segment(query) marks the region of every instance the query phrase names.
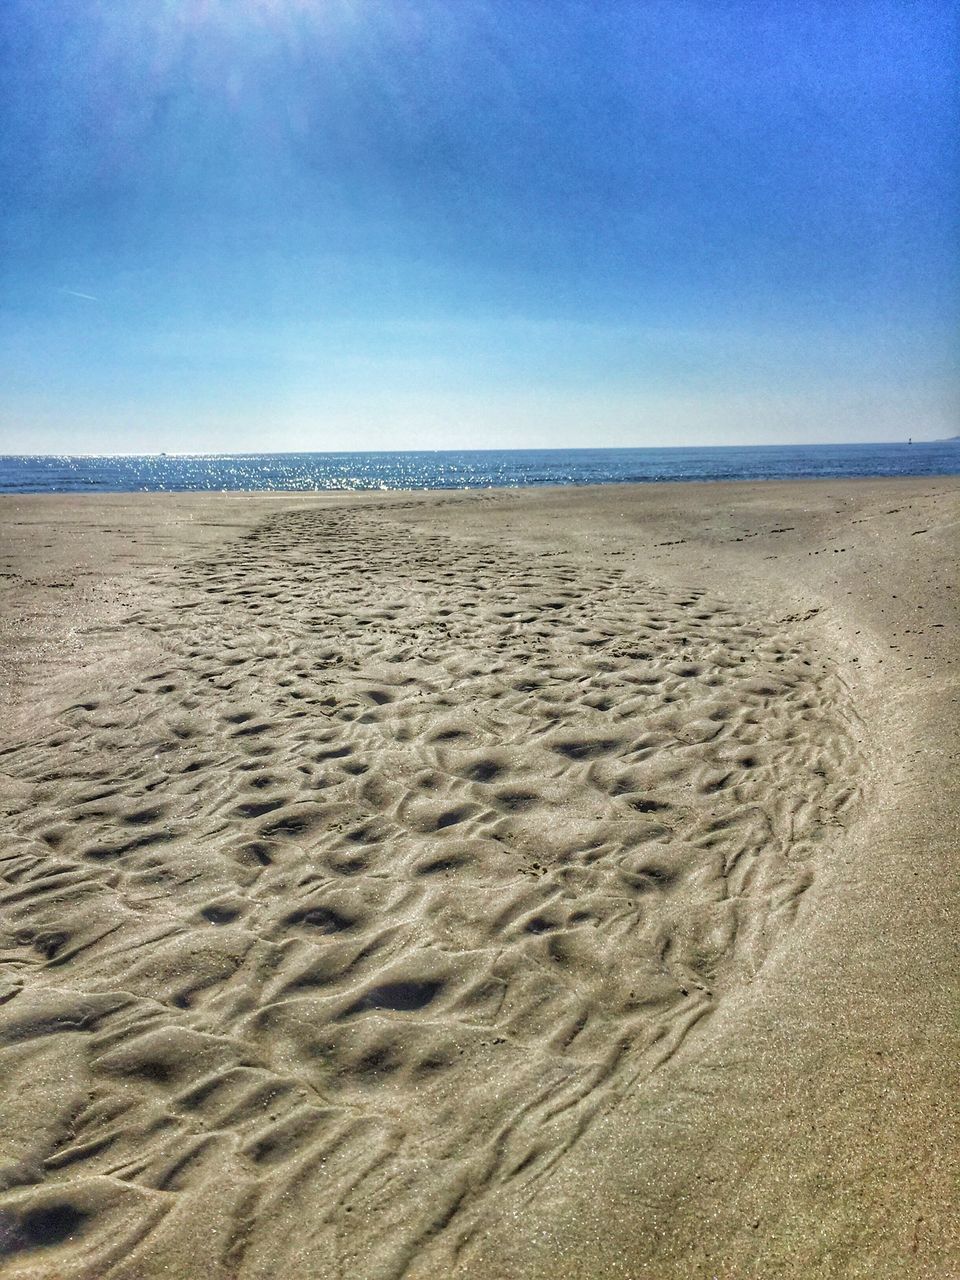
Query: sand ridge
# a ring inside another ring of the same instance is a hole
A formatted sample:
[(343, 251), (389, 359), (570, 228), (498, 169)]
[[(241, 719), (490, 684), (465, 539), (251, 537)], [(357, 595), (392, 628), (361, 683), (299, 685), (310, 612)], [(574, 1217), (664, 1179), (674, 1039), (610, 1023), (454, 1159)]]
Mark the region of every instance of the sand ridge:
[(802, 617), (758, 618), (695, 577), (679, 591), (605, 555), (531, 554), (505, 537), (485, 544), (358, 509), (281, 511), (212, 556), (179, 564), (168, 608), (129, 617), (164, 658), (121, 687), (95, 690), (62, 711), (57, 731), (4, 749), (3, 990), (0, 1024), (16, 1087), (37, 1096), (44, 1120), (5, 1156), (4, 1236), (11, 1275), (148, 1276), (187, 1255), (199, 1275), (406, 1275), (428, 1264), (438, 1276), (467, 1250), (502, 1195), (533, 1195), (539, 1180), (572, 1154), (586, 1129), (672, 1056), (730, 989), (753, 980), (789, 925), (838, 827), (855, 813), (860, 787), (855, 708), (835, 666), (811, 640)]

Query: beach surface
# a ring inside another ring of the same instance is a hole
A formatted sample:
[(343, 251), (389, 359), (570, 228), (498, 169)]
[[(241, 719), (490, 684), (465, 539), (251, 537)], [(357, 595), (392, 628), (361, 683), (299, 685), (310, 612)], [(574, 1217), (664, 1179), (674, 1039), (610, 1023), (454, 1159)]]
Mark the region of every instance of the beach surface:
[(960, 1276), (958, 1079), (960, 655), (957, 644), (960, 478), (690, 484), (450, 493), (32, 496), (0, 498), (0, 1273), (11, 1280), (585, 1278)]

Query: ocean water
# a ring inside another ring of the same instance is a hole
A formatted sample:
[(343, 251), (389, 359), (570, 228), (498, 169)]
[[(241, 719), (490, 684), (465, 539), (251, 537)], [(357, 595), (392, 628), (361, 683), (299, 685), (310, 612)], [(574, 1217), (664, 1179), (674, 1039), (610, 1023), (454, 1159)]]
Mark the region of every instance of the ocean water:
[(960, 440), (916, 443), (749, 447), (459, 451), (100, 456), (69, 455), (0, 456), (0, 493), (267, 490), (354, 490), (451, 489), (669, 481), (752, 480), (811, 478), (884, 477), (960, 473)]

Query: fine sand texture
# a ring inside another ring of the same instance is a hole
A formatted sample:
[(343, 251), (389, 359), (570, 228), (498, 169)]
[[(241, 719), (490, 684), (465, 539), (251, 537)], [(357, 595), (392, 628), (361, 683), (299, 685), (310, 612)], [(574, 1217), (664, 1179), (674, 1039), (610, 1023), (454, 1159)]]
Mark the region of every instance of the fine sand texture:
[(960, 480), (642, 486), (446, 494), (35, 496), (0, 500), (0, 1274), (17, 1280), (562, 1278), (960, 1276), (958, 1221), (958, 659), (956, 610)]

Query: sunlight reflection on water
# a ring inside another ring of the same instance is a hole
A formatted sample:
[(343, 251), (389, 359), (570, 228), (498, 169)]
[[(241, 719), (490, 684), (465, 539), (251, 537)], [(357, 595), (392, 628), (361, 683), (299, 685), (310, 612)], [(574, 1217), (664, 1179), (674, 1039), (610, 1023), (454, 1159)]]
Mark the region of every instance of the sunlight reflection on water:
[(379, 453), (340, 453), (95, 456), (0, 456), (0, 492), (267, 491), (329, 491), (454, 489), (691, 480), (817, 478), (960, 473), (960, 442), (943, 441), (908, 444), (785, 446), (654, 449), (539, 450)]

